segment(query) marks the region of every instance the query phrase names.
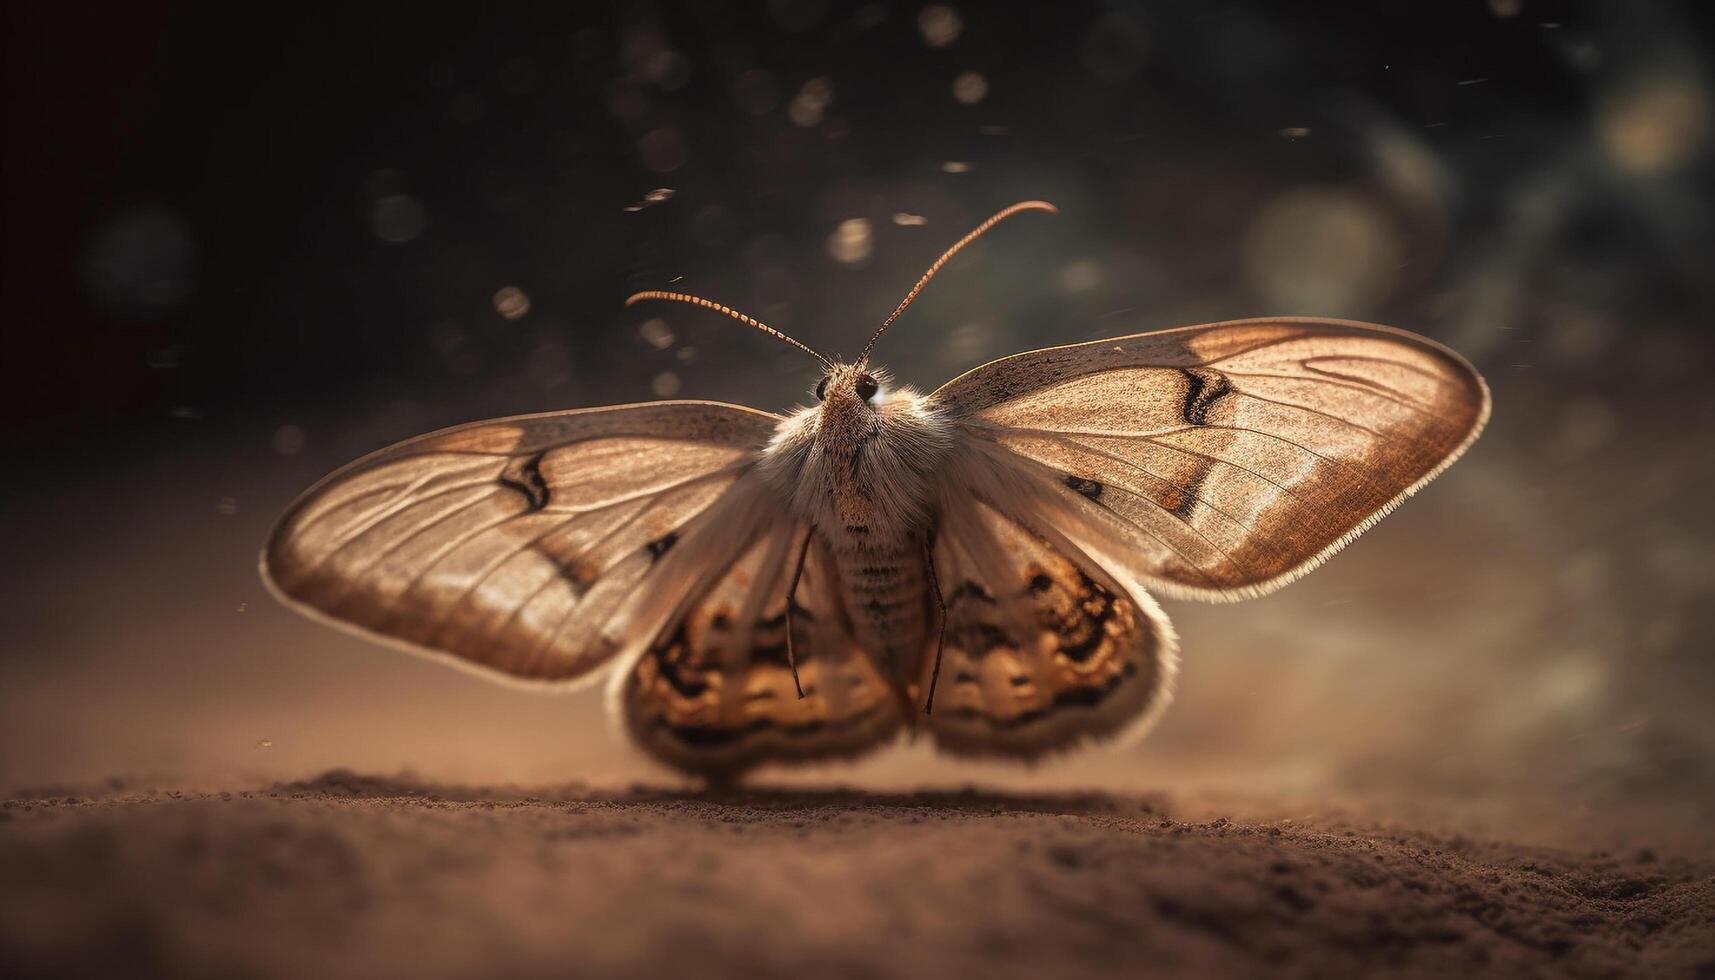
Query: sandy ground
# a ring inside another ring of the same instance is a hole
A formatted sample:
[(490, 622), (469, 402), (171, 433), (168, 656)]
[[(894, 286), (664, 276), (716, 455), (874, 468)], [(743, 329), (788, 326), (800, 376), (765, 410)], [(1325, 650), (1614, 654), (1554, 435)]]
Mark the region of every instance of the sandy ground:
[(1200, 814), (1162, 797), (951, 792), (887, 795), (857, 791), (758, 790), (732, 795), (679, 794), (639, 787), (611, 794), (573, 787), (529, 791), (444, 786), (340, 772), (248, 791), (200, 793), (111, 787), (102, 793), (11, 799), (0, 814), (0, 966), (8, 976), (622, 977), (691, 974), (702, 976), (1286, 976), (1707, 977), (1715, 973), (1715, 861), (1645, 850), (1578, 852), (1429, 833), (1339, 816), (1264, 819)]

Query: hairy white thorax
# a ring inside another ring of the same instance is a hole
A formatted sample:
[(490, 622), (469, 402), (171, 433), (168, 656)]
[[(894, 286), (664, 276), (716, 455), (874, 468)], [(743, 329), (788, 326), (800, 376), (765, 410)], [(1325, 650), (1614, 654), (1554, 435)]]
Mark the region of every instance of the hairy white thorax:
[[(800, 409), (781, 421), (758, 466), (792, 514), (836, 537), (848, 528), (863, 527), (874, 541), (903, 541), (922, 533), (931, 518), (933, 476), (953, 446), (953, 421), (925, 396), (908, 387), (892, 387), (880, 371), (865, 376), (861, 366), (839, 365), (826, 377), (821, 404)], [(869, 400), (858, 397), (857, 384), (862, 377), (872, 377), (879, 388)]]

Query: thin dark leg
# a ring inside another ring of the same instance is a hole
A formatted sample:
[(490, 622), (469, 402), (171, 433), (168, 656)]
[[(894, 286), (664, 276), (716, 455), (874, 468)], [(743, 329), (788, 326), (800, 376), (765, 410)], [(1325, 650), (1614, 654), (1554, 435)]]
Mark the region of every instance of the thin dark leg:
[(932, 545), (925, 541), (925, 556), (928, 579), (939, 610), (939, 623), (937, 647), (925, 704), (925, 715), (932, 714), (933, 703), (941, 667), (945, 641), (946, 619), (946, 605), (938, 583), (933, 561)]
[(795, 570), (786, 597), (785, 621), (787, 657), (798, 698), (803, 699), (805, 695), (798, 673), (793, 640), (794, 626), (793, 610), (796, 604), (795, 596), (805, 565), (808, 551), (815, 529), (812, 525), (807, 531), (797, 559)]

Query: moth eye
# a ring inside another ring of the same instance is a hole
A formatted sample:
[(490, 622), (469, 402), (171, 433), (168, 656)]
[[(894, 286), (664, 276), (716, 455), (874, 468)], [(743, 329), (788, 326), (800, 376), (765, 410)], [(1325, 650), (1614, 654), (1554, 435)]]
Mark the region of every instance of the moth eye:
[(866, 374), (860, 376), (855, 387), (856, 392), (860, 399), (867, 402), (875, 395), (879, 387), (877, 381), (872, 377)]
[(829, 379), (826, 375), (817, 383), (814, 393), (818, 401), (824, 400), (827, 386)]

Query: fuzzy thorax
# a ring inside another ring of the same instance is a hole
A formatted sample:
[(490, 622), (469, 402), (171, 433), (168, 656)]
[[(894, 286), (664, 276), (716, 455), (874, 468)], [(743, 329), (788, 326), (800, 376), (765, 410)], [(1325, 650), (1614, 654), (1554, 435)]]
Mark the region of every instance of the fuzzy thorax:
[[(761, 460), (760, 469), (799, 518), (830, 531), (856, 526), (867, 527), (876, 538), (898, 540), (925, 529), (929, 518), (931, 477), (952, 445), (951, 423), (922, 394), (908, 387), (892, 387), (885, 373), (845, 364), (836, 365), (821, 385), (822, 403), (797, 410), (780, 423)], [(859, 394), (873, 384), (875, 391), (867, 400)]]

